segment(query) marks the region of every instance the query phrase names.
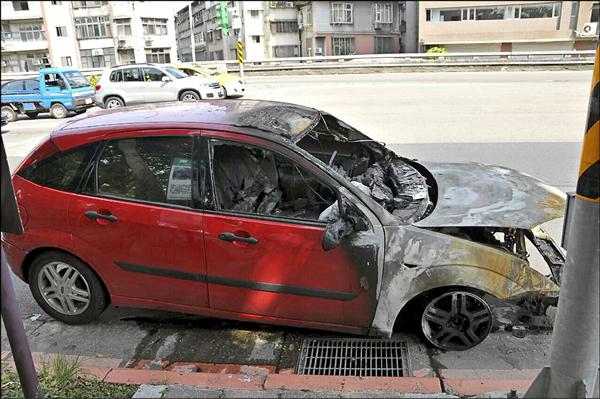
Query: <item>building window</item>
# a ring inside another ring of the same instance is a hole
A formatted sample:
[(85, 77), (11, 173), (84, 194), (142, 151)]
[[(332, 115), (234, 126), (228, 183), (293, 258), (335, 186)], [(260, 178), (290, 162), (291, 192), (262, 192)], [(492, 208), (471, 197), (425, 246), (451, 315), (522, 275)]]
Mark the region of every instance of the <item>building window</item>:
[(312, 25), (312, 7), (309, 5), (304, 8), (305, 12), (303, 14), (303, 24), (306, 25)]
[(67, 35), (67, 31), (65, 26), (57, 26), (56, 28), (57, 36), (62, 37), (66, 37)]
[(61, 63), (63, 67), (72, 66), (72, 60), (70, 56), (64, 56), (66, 57), (61, 57)]
[(259, 18), (259, 10), (250, 10), (250, 16), (254, 19)]
[(170, 52), (170, 48), (154, 48), (150, 49), (146, 48), (146, 61), (149, 63), (171, 63)]
[(286, 45), (282, 46), (274, 46), (273, 49), (273, 56), (276, 58), (297, 57), (299, 55), (298, 50), (298, 46), (292, 45)]
[(114, 22), (116, 26), (117, 35), (122, 36), (131, 36), (132, 33), (131, 28), (131, 22), (130, 18), (124, 18), (122, 19), (114, 19)]
[(526, 19), (539, 18), (550, 18), (554, 16), (559, 16), (560, 10), (560, 4), (557, 3), (551, 4), (541, 4), (525, 5), (515, 6), (515, 9), (520, 8), (519, 17), (514, 18)]
[(2, 41), (24, 42), (45, 40), (45, 34), (41, 25), (34, 23), (30, 23), (10, 24), (5, 22), (1, 24), (2, 34)]
[(270, 7), (273, 8), (294, 8), (295, 6), (294, 1), (270, 1)]
[(355, 55), (355, 42), (354, 37), (333, 37), (333, 55)]
[(196, 44), (205, 44), (206, 40), (205, 39), (205, 32), (202, 31), (195, 34), (194, 35), (194, 40)]
[(331, 2), (331, 24), (343, 24), (347, 23), (349, 24), (353, 23), (353, 3), (335, 3)]
[(193, 21), (194, 27), (203, 23), (202, 12), (201, 13), (200, 11), (193, 14)]
[(2, 54), (1, 61), (2, 59), (2, 66), (1, 70), (3, 73), (14, 72), (30, 72), (37, 71), (42, 68), (49, 67), (50, 65), (47, 53), (28, 53), (24, 54)]
[(592, 11), (591, 15), (590, 22), (599, 22), (600, 7), (600, 3), (594, 3), (592, 7)]
[(52, 0), (51, 3), (53, 5), (62, 5), (62, 1), (60, 1)]
[(392, 5), (388, 3), (373, 3), (373, 9), (374, 21), (377, 23), (393, 23)]
[(475, 14), (476, 20), (500, 20), (504, 19), (505, 11), (505, 6), (497, 7), (476, 8)]
[(97, 68), (101, 68), (110, 67), (116, 65), (115, 52), (114, 48), (110, 47), (109, 48), (89, 49), (81, 49), (80, 53), (82, 64), (82, 69)]
[(72, 1), (72, 5), (74, 9), (91, 8), (97, 8), (107, 4), (109, 2), (105, 1)]
[(14, 11), (24, 11), (29, 10), (28, 1), (12, 1)]
[(253, 35), (252, 37), (252, 41), (254, 41), (256, 43), (260, 43), (261, 39), (260, 41), (260, 36), (258, 35)]
[(393, 43), (393, 38), (391, 37), (377, 37), (377, 36), (373, 39), (375, 40), (374, 45), (375, 43), (375, 53), (378, 54), (386, 54), (393, 53), (392, 45)]
[(110, 37), (111, 33), (109, 17), (107, 16), (95, 16), (91, 17), (87, 17), (75, 18), (76, 33), (77, 39), (97, 38)]
[(144, 35), (167, 35), (167, 23), (168, 19), (148, 18), (142, 18), (143, 31)]
[(206, 38), (208, 42), (212, 42), (213, 40), (213, 31), (208, 31), (206, 37)]
[(217, 30), (215, 34), (215, 40), (221, 40), (223, 36), (222, 34), (222, 30)]
[(132, 49), (127, 49), (125, 50), (118, 50), (119, 60), (120, 64), (123, 65), (130, 64), (134, 64), (135, 62), (135, 57), (134, 50)]
[(292, 20), (288, 21), (280, 21), (272, 22), (271, 25), (271, 31), (277, 33), (281, 33), (298, 32), (298, 24), (296, 20)]

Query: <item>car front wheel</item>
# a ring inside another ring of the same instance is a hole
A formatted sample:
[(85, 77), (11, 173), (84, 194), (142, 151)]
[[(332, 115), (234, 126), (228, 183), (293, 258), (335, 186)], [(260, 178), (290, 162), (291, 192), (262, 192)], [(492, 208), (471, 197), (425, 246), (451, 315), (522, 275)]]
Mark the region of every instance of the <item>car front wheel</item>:
[(421, 317), (422, 333), (429, 342), (435, 346), (444, 350), (465, 350), (476, 346), (486, 338), (492, 328), (493, 318), (491, 309), (484, 299), (474, 293), (463, 291), (451, 291), (431, 298), (426, 301)]
[(93, 271), (84, 263), (73, 256), (60, 252), (51, 251), (44, 253), (35, 259), (29, 273), (29, 282), (32, 295), (43, 310), (51, 316), (68, 324), (83, 324), (97, 319), (108, 305), (108, 297), (100, 281)]
[(16, 120), (17, 116), (16, 112), (14, 111), (12, 107), (7, 105), (8, 106), (2, 106), (1, 111), (2, 116), (5, 118), (7, 122), (12, 122)]
[(56, 119), (62, 119), (66, 117), (68, 113), (68, 111), (63, 105), (59, 103), (56, 103), (51, 106), (50, 111), (51, 116)]
[(199, 101), (200, 97), (198, 93), (194, 92), (195, 91), (187, 90), (189, 91), (184, 91), (180, 96), (180, 101), (186, 102), (190, 102)]

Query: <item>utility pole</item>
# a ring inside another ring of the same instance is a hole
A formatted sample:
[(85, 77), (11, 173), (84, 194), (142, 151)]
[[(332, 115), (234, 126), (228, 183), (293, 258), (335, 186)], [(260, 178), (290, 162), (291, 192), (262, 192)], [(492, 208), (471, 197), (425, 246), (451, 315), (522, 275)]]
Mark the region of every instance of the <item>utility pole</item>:
[(569, 237), (567, 244), (567, 257), (564, 268), (557, 313), (552, 336), (550, 365), (543, 368), (526, 393), (525, 398), (600, 398), (599, 353), (600, 339), (599, 335), (600, 299), (600, 249), (598, 245), (600, 241), (600, 103), (600, 44), (597, 45), (586, 128), (584, 139), (572, 219), (567, 229)]
[[(0, 246), (1, 282), (1, 313), (12, 354), (17, 370), (25, 398), (32, 399), (42, 396), (39, 388), (39, 384), (29, 345), (20, 315), (10, 273), (3, 250)], [(0, 162), (1, 174), (0, 178), (1, 204), (0, 210), (1, 222), (0, 229), (3, 233), (22, 234), (23, 230), (14, 193), (3, 140), (0, 135)]]

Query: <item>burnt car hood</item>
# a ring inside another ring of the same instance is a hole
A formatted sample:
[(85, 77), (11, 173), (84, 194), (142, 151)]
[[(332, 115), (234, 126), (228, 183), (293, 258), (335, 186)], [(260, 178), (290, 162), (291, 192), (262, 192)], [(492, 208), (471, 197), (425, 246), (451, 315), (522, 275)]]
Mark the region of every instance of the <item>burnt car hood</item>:
[(439, 163), (419, 162), (431, 172), (437, 184), (438, 193), (436, 206), (430, 215), (413, 224), (420, 227), (475, 227), (508, 227), (530, 229), (547, 221), (563, 216), (566, 196), (561, 191), (530, 176), (504, 167), (474, 163)]

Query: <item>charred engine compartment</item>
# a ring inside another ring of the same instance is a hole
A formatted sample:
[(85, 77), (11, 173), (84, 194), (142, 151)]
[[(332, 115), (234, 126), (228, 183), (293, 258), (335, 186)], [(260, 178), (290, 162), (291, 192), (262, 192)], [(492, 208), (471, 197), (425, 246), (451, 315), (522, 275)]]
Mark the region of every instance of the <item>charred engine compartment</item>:
[(319, 123), (296, 144), (330, 166), (336, 172), (350, 181), (355, 182), (359, 189), (367, 194), (394, 216), (404, 223), (412, 223), (425, 217), (433, 210), (435, 194), (431, 177), (420, 172), (409, 160), (399, 157), (389, 150), (382, 144), (370, 139), (349, 126), (327, 114), (323, 114)]

